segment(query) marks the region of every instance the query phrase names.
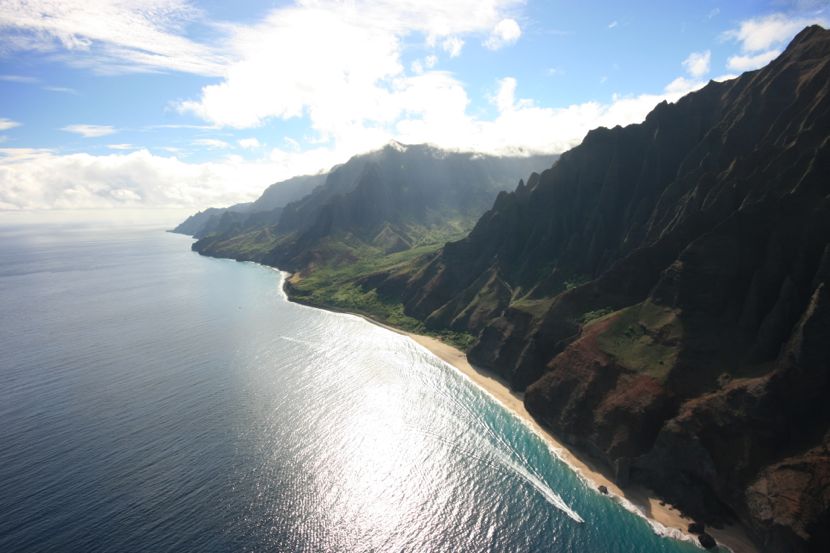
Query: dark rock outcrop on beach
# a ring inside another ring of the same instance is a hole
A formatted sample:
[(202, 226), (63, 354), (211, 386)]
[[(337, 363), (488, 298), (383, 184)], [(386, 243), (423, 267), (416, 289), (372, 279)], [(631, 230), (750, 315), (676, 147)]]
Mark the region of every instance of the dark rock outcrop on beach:
[(717, 545), (716, 541), (712, 536), (704, 532), (699, 534), (698, 539), (699, 544), (705, 549), (714, 549)]
[(468, 236), (411, 265), (373, 274), (362, 282), (383, 297), (400, 298), (407, 314), (423, 321), (431, 328), (462, 330), (478, 336), (468, 355), (472, 362), (496, 372), (525, 394), (527, 410), (556, 434), (602, 461), (620, 480), (644, 483), (697, 519), (717, 523), (737, 517), (749, 527), (764, 551), (830, 551), (830, 214), (830, 32), (815, 25), (800, 32), (781, 56), (764, 68), (723, 83), (713, 82), (673, 104), (658, 104), (642, 124), (590, 131), (581, 145), (562, 155), (553, 168), (532, 176), (512, 193), (501, 193)]

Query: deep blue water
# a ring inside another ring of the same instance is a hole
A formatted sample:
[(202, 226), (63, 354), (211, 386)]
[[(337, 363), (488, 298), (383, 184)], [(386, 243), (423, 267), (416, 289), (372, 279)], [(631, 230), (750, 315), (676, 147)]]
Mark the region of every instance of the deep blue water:
[[(588, 487), (550, 452), (541, 439), (465, 378), (408, 339), (358, 319), (291, 304), (282, 297), (278, 272), (259, 266), (201, 257), (189, 251), (190, 239), (153, 228), (39, 224), (0, 227), (0, 552), (14, 552), (439, 551), (690, 552), (693, 546), (656, 535), (645, 521)], [(579, 524), (567, 514), (569, 510), (586, 522)]]

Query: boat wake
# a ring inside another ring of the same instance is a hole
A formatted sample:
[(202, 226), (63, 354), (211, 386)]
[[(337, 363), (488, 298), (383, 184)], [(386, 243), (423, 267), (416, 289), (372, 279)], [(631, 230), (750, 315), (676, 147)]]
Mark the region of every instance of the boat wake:
[[(442, 390), (435, 390), (466, 412), (469, 416), (479, 424), (495, 442), (488, 440), (492, 452), (499, 466), (518, 476), (538, 492), (547, 501), (577, 523), (584, 523), (584, 519), (572, 508), (545, 482), (543, 477), (535, 471), (532, 466), (523, 464), (516, 461), (516, 457), (521, 458), (520, 453), (500, 435), (483, 420), (481, 416), (456, 398)], [(467, 451), (463, 451), (464, 454), (483, 462), (487, 461)], [(437, 436), (433, 435), (452, 447), (458, 449), (456, 446)]]

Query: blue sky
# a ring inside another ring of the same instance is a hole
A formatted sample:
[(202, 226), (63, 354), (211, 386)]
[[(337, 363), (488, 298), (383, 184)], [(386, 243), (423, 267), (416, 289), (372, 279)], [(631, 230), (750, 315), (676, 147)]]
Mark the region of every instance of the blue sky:
[(443, 147), (499, 153), (541, 151), (560, 152), (577, 144), (591, 127), (639, 122), (659, 100), (673, 100), (713, 79), (724, 79), (761, 66), (777, 55), (797, 31), (811, 23), (828, 24), (828, 1), (577, 2), (501, 0), (380, 0), (376, 2), (315, 0), (292, 2), (153, 0), (1, 1), (0, 8), (0, 209), (50, 209), (128, 207), (204, 207), (251, 199), (269, 183), (298, 174), (314, 172), (395, 139), (406, 143), (431, 142)]

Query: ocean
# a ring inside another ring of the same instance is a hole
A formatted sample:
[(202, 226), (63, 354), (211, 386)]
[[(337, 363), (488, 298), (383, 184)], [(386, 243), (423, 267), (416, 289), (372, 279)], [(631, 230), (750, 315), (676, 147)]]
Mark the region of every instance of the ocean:
[(0, 552), (464, 552), (699, 552), (695, 546), (658, 535), (647, 522), (586, 484), (554, 455), (540, 437), (465, 377), (409, 339), (349, 315), (331, 313), (287, 302), (282, 292), (280, 272), (253, 264), (201, 257), (190, 251), (191, 238), (167, 233), (153, 224), (43, 223), (0, 224)]

